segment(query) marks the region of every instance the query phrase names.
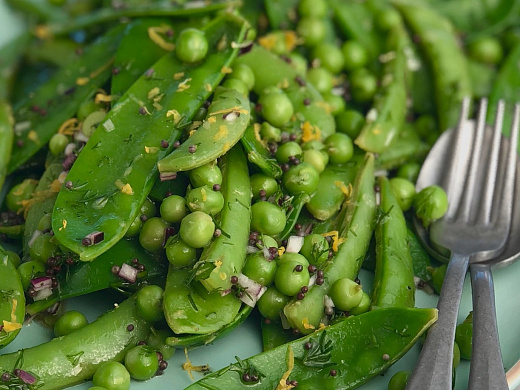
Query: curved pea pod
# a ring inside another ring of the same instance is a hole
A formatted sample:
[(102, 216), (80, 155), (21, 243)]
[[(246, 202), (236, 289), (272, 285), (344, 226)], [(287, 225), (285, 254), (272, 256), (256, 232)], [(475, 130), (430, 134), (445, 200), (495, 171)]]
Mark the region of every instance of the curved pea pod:
[(5, 101), (0, 98), (0, 190), (1, 190), (5, 180), (7, 169), (11, 154), (12, 144), (14, 136), (13, 128), (14, 124), (14, 120), (12, 114), (10, 105)]
[(324, 283), (320, 285), (315, 285), (311, 287), (303, 300), (294, 300), (285, 306), (284, 313), (291, 326), (298, 329), (302, 334), (307, 334), (318, 328), (323, 314), (323, 299), (334, 282), (340, 278), (348, 278), (354, 280), (357, 276), (370, 243), (370, 239), (374, 230), (376, 211), (376, 207), (374, 187), (374, 155), (367, 153), (355, 181), (351, 195), (345, 203), (338, 217), (338, 225), (335, 232), (324, 233), (333, 236), (333, 243), (332, 248), (336, 252), (331, 262), (327, 263), (323, 269), (324, 273)]
[[(147, 283), (164, 284), (164, 277), (167, 268), (164, 263), (144, 250), (137, 239), (123, 239), (92, 262), (77, 262), (69, 266), (64, 266), (64, 270), (56, 275), (59, 287), (48, 298), (28, 304), (26, 309), (28, 314), (32, 315), (42, 311), (65, 299), (83, 295), (108, 288), (133, 289)], [(135, 283), (130, 283), (112, 273), (112, 267), (117, 266), (121, 267), (124, 263), (131, 265), (132, 258), (137, 258), (140, 264), (144, 265), (145, 269), (137, 274)]]
[(445, 130), (456, 125), (460, 114), (460, 107), (464, 98), (472, 96), (472, 89), (466, 59), (458, 43), (454, 29), (450, 22), (432, 9), (416, 2), (394, 1), (396, 6), (413, 32), (419, 37), (419, 46), (423, 49), (425, 57), (433, 72), (435, 93), (435, 99), (440, 131)]
[[(246, 389), (252, 386), (256, 389), (269, 389), (282, 388), (281, 383), (294, 380), (298, 382), (298, 387), (313, 389), (331, 390), (336, 389), (353, 389), (385, 371), (409, 350), (419, 338), (437, 319), (437, 309), (386, 308), (347, 318), (339, 323), (307, 336), (238, 362), (205, 377), (187, 388), (187, 390), (204, 389)], [(241, 377), (246, 371), (249, 375), (254, 372), (259, 379), (258, 383), (242, 382)], [(311, 345), (311, 349), (304, 349), (307, 342)], [(331, 375), (331, 370), (335, 370), (337, 375)]]
[(413, 263), (407, 240), (407, 228), (403, 213), (392, 192), (388, 179), (382, 175), (378, 181), (380, 189), (380, 206), (375, 230), (376, 244), (376, 264), (372, 302), (372, 310), (387, 307), (415, 307), (415, 289)]
[(204, 249), (198, 261), (194, 267), (196, 280), (200, 281), (209, 292), (217, 291), (224, 292), (231, 288), (230, 277), (241, 273), (245, 260), (248, 241), (251, 215), (250, 209), (251, 199), (251, 190), (247, 164), (245, 156), (241, 147), (237, 146), (233, 148), (222, 157), (219, 165), (223, 178), (220, 190), (224, 198), (224, 208), (216, 219), (217, 224), (223, 233), (219, 236), (213, 239), (211, 243)]
[(200, 282), (191, 280), (193, 271), (180, 269), (176, 270), (170, 266), (167, 279), (163, 302), (163, 308), (165, 317), (168, 324), (175, 334), (190, 334), (207, 335), (218, 331), (223, 327), (233, 322), (239, 312), (241, 305), (241, 301), (236, 298), (233, 294), (229, 294), (222, 296), (220, 292), (208, 292)]
[[(204, 30), (209, 42), (210, 51), (203, 62), (193, 65), (181, 63), (173, 53), (168, 53), (153, 65), (153, 78), (146, 74), (139, 78), (111, 110), (96, 130), (72, 167), (67, 178), (73, 184), (71, 188), (61, 188), (53, 214), (53, 229), (58, 240), (64, 245), (79, 254), (82, 261), (92, 260), (107, 250), (123, 237), (157, 178), (157, 163), (173, 149), (173, 143), (180, 138), (183, 127), (189, 124), (195, 114), (225, 75), (220, 70), (230, 66), (238, 51), (232, 42), (241, 43), (247, 27), (242, 18), (229, 14), (225, 14), (207, 25)], [(82, 239), (94, 232), (102, 232), (105, 238), (96, 245), (82, 246)], [(167, 148), (160, 147), (162, 139), (170, 142)]]
[(279, 235), (279, 240), (284, 240), (288, 238), (297, 222), (301, 212), (304, 206), (310, 201), (311, 197), (306, 193), (300, 193), (295, 195), (291, 201), (291, 206), (290, 210), (286, 213), (286, 224), (283, 230)]
[(259, 46), (254, 46), (250, 52), (237, 58), (236, 62), (246, 64), (253, 70), (255, 77), (254, 93), (261, 94), (266, 88), (273, 87), (278, 87), (283, 89), (291, 101), (295, 112), (294, 121), (289, 123), (303, 129), (304, 125), (308, 134), (303, 137), (312, 137), (324, 139), (329, 135), (335, 132), (335, 122), (327, 107), (318, 91), (311, 85), (304, 80), (293, 67), (274, 54)]
[(20, 278), (15, 266), (9, 261), (7, 253), (0, 246), (0, 349), (9, 344), (18, 335), (25, 317), (25, 299), (24, 292)]
[(116, 26), (91, 45), (79, 59), (58, 71), (45, 83), (21, 102), (13, 107), (15, 122), (14, 130), (15, 134), (11, 158), (8, 167), (9, 174), (26, 162), (42, 148), (58, 130), (64, 121), (70, 119), (76, 112), (81, 103), (94, 94), (98, 88), (106, 82), (111, 74), (112, 57), (121, 36), (123, 26)]
[[(248, 97), (233, 89), (218, 88), (215, 92), (215, 96), (208, 110), (208, 115), (200, 127), (184, 142), (170, 154), (159, 161), (157, 167), (161, 175), (173, 172), (184, 171), (196, 168), (212, 161), (223, 155), (239, 141), (249, 124), (250, 114), (249, 110), (250, 106)], [(195, 151), (189, 151), (195, 146)]]
[(56, 338), (44, 344), (0, 356), (0, 372), (11, 372), (11, 377), (18, 379), (13, 373), (14, 369), (20, 369), (28, 373), (35, 378), (39, 388), (44, 390), (59, 389), (75, 385), (91, 378), (99, 366), (105, 361), (121, 361), (128, 350), (137, 345), (138, 341), (145, 340), (150, 332), (152, 323), (139, 316), (136, 305), (135, 297), (132, 296), (111, 311), (101, 316), (97, 320), (82, 328), (68, 335)]
[(265, 174), (274, 178), (278, 178), (282, 176), (282, 171), (280, 166), (274, 158), (269, 153), (260, 140), (261, 139), (254, 125), (247, 127), (241, 140), (242, 145), (246, 151), (248, 160), (259, 168)]
[(408, 227), (407, 230), (407, 240), (410, 251), (412, 258), (414, 271), (414, 275), (419, 278), (422, 282), (430, 283), (432, 279), (431, 274), (428, 270), (431, 266), (431, 260), (430, 256), (423, 247), (421, 243), (413, 231)]
[(236, 317), (228, 324), (214, 332), (207, 334), (191, 334), (174, 336), (166, 338), (166, 344), (177, 348), (192, 347), (206, 345), (212, 343), (218, 338), (229, 333), (230, 332), (245, 321), (253, 310), (253, 308), (247, 305), (243, 305)]
[(11, 226), (0, 226), (0, 233), (5, 235), (9, 238), (18, 240), (23, 238), (25, 228), (24, 225), (13, 225)]
[(178, 174), (175, 180), (162, 181), (157, 178), (149, 194), (150, 199), (154, 201), (159, 202), (163, 201), (167, 194), (170, 193), (173, 195), (178, 195), (184, 197), (186, 194), (189, 183), (189, 179), (188, 175), (182, 174)]
[(266, 323), (263, 318), (260, 324), (261, 326), (262, 334), (263, 352), (267, 351), (294, 340), (295, 338), (294, 334), (289, 330), (283, 329), (281, 323), (277, 322), (272, 322)]

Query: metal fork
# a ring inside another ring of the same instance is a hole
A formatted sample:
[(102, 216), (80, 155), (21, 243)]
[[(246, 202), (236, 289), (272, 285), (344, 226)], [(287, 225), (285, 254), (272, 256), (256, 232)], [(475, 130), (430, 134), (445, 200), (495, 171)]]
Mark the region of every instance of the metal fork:
[[(499, 101), (496, 118), (492, 132), (490, 149), (486, 150), (484, 138), (487, 101), (482, 100), (476, 124), (467, 119), (469, 110), (469, 99), (464, 99), (460, 118), (454, 135), (451, 154), (451, 164), (446, 165), (447, 169), (445, 177), (441, 184), (448, 194), (449, 206), (447, 213), (442, 219), (432, 224), (430, 232), (431, 241), (451, 251), (451, 257), (437, 307), (439, 311), (438, 321), (430, 328), (416, 367), (408, 382), (406, 390), (446, 390), (452, 387), (452, 364), (455, 328), (464, 279), (468, 269), (469, 261), (482, 261), (490, 259), (498, 255), (504, 247), (509, 234), (516, 162), (516, 148), (511, 146), (505, 156), (500, 154), (500, 148), (504, 103)], [(507, 172), (503, 176), (498, 173)]]

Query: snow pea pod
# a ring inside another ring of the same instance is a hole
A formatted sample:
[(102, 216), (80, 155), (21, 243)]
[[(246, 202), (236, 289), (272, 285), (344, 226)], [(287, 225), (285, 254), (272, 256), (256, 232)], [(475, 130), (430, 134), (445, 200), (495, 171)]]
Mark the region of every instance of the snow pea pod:
[(294, 340), (295, 337), (290, 330), (284, 330), (280, 322), (271, 322), (267, 323), (263, 318), (260, 324), (261, 324), (263, 351), (267, 351)]
[(128, 350), (137, 345), (138, 341), (145, 340), (149, 333), (152, 324), (144, 319), (138, 314), (135, 297), (132, 296), (92, 323), (68, 335), (56, 338), (44, 344), (0, 356), (0, 372), (7, 372), (11, 374), (11, 378), (17, 378), (13, 372), (16, 368), (27, 372), (36, 377), (39, 389), (44, 390), (59, 389), (75, 385), (91, 378), (99, 365), (107, 361), (121, 361)]
[(403, 213), (392, 191), (388, 178), (381, 176), (378, 181), (381, 197), (380, 206), (375, 230), (376, 244), (376, 264), (372, 302), (372, 310), (386, 307), (408, 307), (413, 308), (415, 304), (415, 291), (413, 262), (407, 240), (407, 228)]
[[(351, 316), (337, 324), (326, 328), (306, 337), (293, 341), (229, 366), (205, 377), (187, 388), (187, 390), (204, 389), (208, 390), (249, 388), (262, 389), (284, 388), (286, 380), (299, 382), (297, 388), (330, 390), (337, 389), (353, 389), (386, 370), (410, 349), (424, 331), (437, 320), (437, 309), (386, 308), (373, 311), (357, 316)], [(257, 382), (243, 382), (241, 379), (245, 373), (256, 373)]]
[(440, 132), (452, 127), (457, 123), (460, 112), (460, 107), (464, 98), (472, 96), (472, 89), (466, 59), (458, 43), (453, 27), (449, 21), (429, 7), (420, 4), (396, 0), (394, 3), (411, 29), (419, 38), (419, 44), (432, 70), (434, 78), (435, 99)]
[(246, 151), (249, 162), (254, 164), (265, 174), (274, 178), (280, 178), (283, 172), (279, 164), (257, 138), (253, 124), (246, 129), (241, 140), (242, 145)]
[(407, 230), (407, 240), (413, 262), (414, 275), (419, 278), (426, 283), (430, 283), (432, 279), (431, 274), (428, 270), (429, 267), (431, 267), (431, 259), (426, 250), (422, 247), (421, 243), (413, 231), (408, 227)]
[(215, 96), (208, 110), (208, 114), (202, 125), (184, 142), (170, 154), (160, 160), (157, 165), (158, 169), (161, 174), (190, 170), (206, 164), (223, 155), (239, 141), (246, 129), (250, 118), (250, 108), (249, 99), (236, 90), (219, 87), (215, 92)]
[(307, 193), (303, 192), (302, 193), (296, 194), (291, 201), (291, 209), (287, 212), (286, 219), (286, 224), (283, 230), (279, 235), (279, 240), (284, 240), (288, 238), (297, 222), (301, 212), (304, 206), (310, 201), (311, 197)]
[(4, 347), (12, 341), (18, 335), (25, 317), (25, 296), (20, 278), (15, 266), (9, 261), (8, 256), (4, 249), (0, 245), (0, 349)]
[(45, 21), (65, 21), (68, 17), (68, 16), (63, 7), (56, 6), (48, 2), (44, 2), (36, 0), (7, 0), (7, 3), (11, 6), (27, 14), (35, 16), (39, 19)]
[(376, 212), (376, 207), (374, 187), (374, 156), (368, 152), (357, 175), (351, 196), (346, 201), (338, 217), (339, 225), (337, 229), (338, 236), (333, 244), (336, 248), (336, 252), (333, 258), (323, 267), (324, 275), (324, 283), (320, 285), (315, 285), (311, 287), (303, 300), (294, 300), (284, 307), (284, 312), (291, 326), (297, 329), (303, 334), (307, 334), (318, 328), (323, 314), (323, 299), (332, 284), (340, 278), (348, 278), (352, 280), (356, 278), (368, 248), (374, 228)]
[[(245, 34), (246, 26), (242, 18), (226, 13), (207, 25), (204, 30), (209, 42), (210, 52), (201, 64), (192, 65), (181, 63), (172, 52), (167, 54), (153, 66), (154, 77), (143, 75), (116, 104), (93, 134), (70, 171), (67, 178), (72, 184), (71, 188), (61, 188), (53, 214), (53, 228), (59, 241), (78, 254), (83, 262), (92, 260), (115, 244), (123, 236), (135, 217), (157, 178), (157, 162), (173, 149), (174, 142), (180, 138), (183, 127), (189, 124), (195, 114), (224, 76), (220, 69), (230, 65), (238, 52), (232, 42), (241, 43)], [(84, 246), (81, 241), (92, 232), (104, 232), (104, 240), (95, 245)], [(168, 147), (162, 148), (162, 140), (168, 141)]]
[(21, 59), (24, 51), (29, 41), (30, 33), (24, 33), (19, 36), (8, 43), (3, 45), (0, 49), (0, 100), (4, 100), (9, 97), (11, 90), (11, 85), (13, 81), (13, 77)]
[(14, 123), (14, 119), (13, 119), (10, 105), (0, 97), (0, 190), (1, 190), (6, 178), (7, 168), (10, 159), (14, 134), (13, 129)]
[(111, 73), (112, 55), (116, 48), (121, 36), (123, 26), (116, 26), (89, 47), (83, 56), (69, 66), (62, 68), (53, 77), (25, 99), (14, 107), (15, 129), (15, 137), (8, 172), (12, 172), (27, 161), (49, 142), (52, 135), (56, 133), (62, 123), (73, 116), (82, 102), (95, 93), (97, 89), (107, 81)]

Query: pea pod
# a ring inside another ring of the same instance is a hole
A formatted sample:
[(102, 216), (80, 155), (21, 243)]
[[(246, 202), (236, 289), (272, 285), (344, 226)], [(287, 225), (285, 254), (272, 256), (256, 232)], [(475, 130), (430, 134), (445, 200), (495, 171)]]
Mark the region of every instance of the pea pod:
[(5, 101), (0, 98), (0, 190), (1, 190), (5, 180), (7, 169), (11, 154), (12, 144), (14, 136), (13, 128), (14, 122), (11, 111), (10, 105)]
[(296, 10), (299, 2), (298, 0), (286, 0), (282, 1), (278, 0), (266, 0), (264, 3), (265, 9), (269, 22), (271, 29), (275, 30), (279, 29), (286, 30), (290, 30), (295, 28), (295, 22), (297, 14)]
[[(214, 88), (223, 78), (222, 68), (230, 65), (237, 53), (231, 42), (241, 43), (246, 27), (242, 18), (226, 13), (206, 26), (205, 30), (211, 50), (202, 64), (193, 65), (181, 63), (171, 52), (153, 65), (154, 77), (144, 75), (130, 88), (109, 113), (93, 134), (70, 171), (67, 178), (72, 184), (71, 188), (61, 188), (53, 214), (53, 229), (59, 241), (78, 254), (83, 262), (92, 260), (115, 244), (123, 236), (135, 217), (157, 178), (157, 162), (172, 149), (174, 141), (180, 138), (182, 128), (187, 125)], [(83, 246), (81, 241), (92, 232), (104, 232), (104, 240), (95, 245)], [(169, 146), (162, 149), (161, 140), (168, 140)], [(165, 94), (159, 102), (152, 100)], [(217, 45), (225, 37), (224, 45)], [(179, 80), (173, 79), (174, 74)]]
[(77, 60), (78, 56), (78, 52), (82, 47), (81, 45), (67, 38), (59, 38), (50, 40), (38, 41), (27, 48), (26, 55), (28, 61), (35, 64), (43, 62), (60, 68), (65, 67)]
[(429, 283), (432, 279), (431, 274), (428, 270), (429, 267), (431, 267), (431, 259), (430, 257), (413, 231), (409, 228), (407, 228), (407, 240), (413, 262), (414, 275), (419, 278), (423, 281)]
[[(0, 356), (0, 372), (7, 372), (11, 374), (11, 378), (16, 378), (13, 372), (17, 368), (29, 373), (36, 378), (41, 390), (59, 389), (75, 385), (91, 378), (99, 366), (106, 361), (121, 361), (128, 350), (137, 345), (138, 341), (145, 340), (150, 332), (151, 323), (139, 316), (137, 311), (135, 297), (131, 297), (106, 314), (100, 317), (94, 322), (68, 335), (56, 338), (44, 344)], [(3, 384), (9, 386), (9, 382)]]
[(324, 283), (320, 285), (315, 285), (311, 287), (303, 300), (294, 300), (284, 307), (284, 313), (291, 326), (306, 334), (318, 328), (323, 314), (323, 300), (331, 285), (340, 278), (348, 278), (354, 280), (357, 276), (369, 244), (374, 228), (376, 212), (374, 185), (374, 156), (368, 153), (357, 175), (351, 196), (344, 205), (338, 217), (339, 225), (337, 229), (338, 235), (336, 239), (337, 250), (331, 261), (324, 266)]
[(419, 38), (419, 43), (433, 72), (435, 93), (435, 98), (439, 127), (443, 131), (456, 125), (460, 112), (463, 98), (472, 96), (472, 88), (465, 57), (458, 43), (453, 27), (449, 21), (429, 7), (413, 2), (393, 1), (412, 30)]
[(18, 66), (21, 60), (23, 52), (25, 49), (29, 40), (29, 33), (25, 33), (3, 45), (0, 49), (0, 57), (2, 60), (0, 63), (0, 101), (4, 100), (10, 95), (12, 83)]
[(244, 133), (243, 137), (241, 138), (241, 142), (247, 154), (248, 160), (259, 168), (265, 174), (274, 178), (278, 178), (282, 176), (282, 171), (280, 166), (258, 139), (256, 137), (254, 126), (248, 126)]
[(286, 219), (286, 223), (284, 228), (279, 235), (279, 240), (284, 240), (288, 238), (297, 222), (301, 212), (304, 206), (308, 203), (311, 198), (307, 193), (303, 192), (294, 196), (291, 202), (291, 209), (287, 212)]
[(293, 334), (288, 330), (283, 329), (280, 322), (272, 322), (266, 323), (262, 318), (261, 324), (263, 347), (263, 352), (267, 351), (294, 340), (295, 338)]
[(378, 180), (381, 196), (380, 208), (375, 230), (376, 244), (376, 264), (373, 295), (372, 296), (372, 310), (387, 307), (415, 307), (415, 289), (413, 263), (409, 248), (407, 244), (407, 233), (406, 222), (402, 211), (392, 192), (390, 184), (386, 177), (382, 176)]
[(217, 221), (222, 233), (219, 237), (215, 238), (203, 251), (198, 262), (193, 268), (197, 270), (195, 278), (200, 281), (209, 292), (216, 291), (225, 291), (231, 288), (230, 277), (240, 273), (245, 262), (246, 248), (249, 236), (251, 192), (247, 163), (241, 147), (235, 147), (222, 157), (219, 165), (222, 173), (222, 180), (221, 191), (224, 197), (225, 205)]
[(250, 113), (249, 99), (236, 90), (232, 89), (219, 88), (215, 91), (215, 96), (208, 110), (208, 114), (205, 121), (190, 137), (171, 153), (157, 162), (158, 170), (162, 174), (193, 169), (213, 161), (223, 155), (239, 141), (249, 123)]
[(12, 341), (18, 335), (25, 317), (25, 296), (20, 278), (15, 266), (9, 261), (8, 256), (4, 249), (0, 246), (0, 349), (4, 347)]
[(13, 7), (27, 14), (35, 16), (39, 19), (45, 21), (62, 21), (66, 20), (68, 16), (63, 7), (56, 6), (48, 2), (43, 2), (36, 0), (8, 0), (7, 2)]
[[(387, 369), (410, 349), (424, 331), (437, 320), (437, 309), (386, 308), (351, 317), (325, 329), (234, 364), (207, 376), (188, 387), (187, 390), (204, 389), (246, 389), (252, 386), (256, 389), (274, 389), (282, 382), (294, 380), (298, 382), (298, 387), (327, 390), (356, 388)], [(258, 383), (242, 382), (242, 374), (254, 372), (259, 379)], [(311, 348), (306, 351), (305, 344), (310, 342)]]

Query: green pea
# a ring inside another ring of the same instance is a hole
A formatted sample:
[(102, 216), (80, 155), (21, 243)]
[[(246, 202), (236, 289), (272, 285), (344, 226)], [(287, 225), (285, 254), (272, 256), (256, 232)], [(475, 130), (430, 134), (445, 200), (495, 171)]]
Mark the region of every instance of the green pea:
[(54, 326), (54, 333), (56, 337), (64, 336), (80, 329), (88, 325), (88, 321), (86, 317), (81, 313), (77, 311), (73, 310), (65, 313), (57, 320)]
[(40, 261), (44, 263), (52, 256), (58, 251), (58, 246), (55, 241), (53, 237), (50, 233), (45, 233), (36, 237), (33, 241), (30, 246), (30, 252), (29, 252), (31, 259)]
[(414, 162), (409, 162), (399, 167), (396, 173), (397, 177), (400, 177), (408, 180), (414, 184), (417, 180), (421, 167), (420, 163)]
[(102, 110), (98, 110), (91, 113), (87, 116), (83, 122), (81, 131), (85, 136), (90, 137), (94, 132), (100, 123), (104, 120), (106, 116), (106, 112)]
[(245, 96), (249, 96), (249, 90), (245, 83), (238, 79), (231, 78), (227, 78), (222, 85), (224, 87), (229, 89), (233, 89)]
[(109, 390), (129, 390), (130, 386), (130, 375), (125, 366), (118, 362), (106, 362), (101, 364), (95, 373), (92, 380), (94, 385), (103, 387)]
[(228, 77), (234, 79), (238, 79), (244, 84), (245, 84), (248, 90), (252, 90), (254, 86), (255, 82), (255, 76), (253, 70), (249, 66), (245, 64), (240, 63), (236, 64), (232, 67), (233, 71)]
[(432, 278), (432, 284), (437, 294), (440, 294), (445, 276), (447, 271), (447, 264), (443, 264), (438, 267), (428, 267), (427, 269), (430, 274), (431, 274)]
[(202, 106), (197, 110), (197, 111), (193, 118), (193, 121), (202, 121), (206, 118), (207, 114), (208, 111), (206, 107)]
[(416, 216), (422, 220), (424, 226), (427, 227), (434, 221), (444, 216), (448, 209), (448, 199), (445, 191), (440, 186), (432, 185), (421, 190), (415, 197), (413, 204)]
[(466, 360), (470, 360), (472, 355), (472, 346), (473, 326), (472, 311), (468, 316), (461, 324), (457, 325), (455, 335), (455, 341), (458, 345), (460, 352), (460, 357)]
[(262, 173), (257, 173), (252, 175), (250, 179), (251, 187), (254, 200), (261, 197), (260, 191), (263, 191), (262, 195), (266, 197), (270, 197), (276, 193), (279, 187), (277, 181), (271, 177), (266, 175)]
[(375, 23), (378, 28), (383, 31), (387, 31), (399, 25), (403, 21), (398, 11), (392, 8), (388, 7), (383, 10), (377, 13), (375, 19)]
[(280, 314), (284, 307), (289, 301), (289, 297), (280, 292), (279, 290), (272, 286), (268, 288), (257, 302), (257, 306), (262, 316), (273, 321), (280, 320)]
[(267, 141), (268, 142), (279, 142), (281, 139), (281, 130), (278, 128), (273, 126), (267, 122), (263, 122), (260, 128), (260, 132), (261, 138)]
[(320, 65), (330, 71), (331, 73), (336, 74), (341, 72), (344, 66), (344, 58), (341, 49), (337, 47), (334, 43), (322, 43), (314, 48), (312, 52), (312, 58), (319, 60)]
[(304, 240), (300, 253), (308, 260), (310, 264), (318, 265), (322, 263), (328, 259), (329, 248), (329, 244), (325, 237), (319, 234), (313, 233), (305, 236)]
[(431, 115), (421, 115), (414, 123), (414, 127), (417, 133), (422, 139), (426, 139), (433, 133), (438, 133), (436, 119)]
[(77, 115), (78, 121), (83, 122), (88, 115), (93, 112), (99, 110), (99, 107), (97, 103), (89, 98), (83, 102), (78, 109)]
[(211, 217), (207, 214), (200, 211), (195, 211), (182, 219), (179, 232), (181, 238), (186, 244), (194, 248), (201, 248), (208, 244), (213, 236), (215, 229), (215, 225)]
[(272, 260), (266, 259), (262, 250), (254, 253), (250, 254), (246, 257), (246, 261), (242, 270), (242, 273), (251, 279), (263, 286), (267, 286), (274, 282), (274, 277), (277, 267), (277, 262)]
[(156, 322), (164, 318), (162, 307), (162, 300), (164, 291), (160, 286), (154, 285), (148, 285), (143, 287), (137, 292), (136, 297), (136, 306), (138, 314), (147, 321)]
[(290, 162), (290, 157), (294, 157), (302, 155), (302, 149), (298, 143), (293, 141), (289, 141), (284, 143), (279, 146), (276, 152), (275, 156), (278, 162), (282, 164)]
[(59, 156), (60, 155), (64, 152), (65, 148), (69, 142), (69, 140), (67, 136), (63, 134), (59, 133), (55, 133), (49, 142), (49, 149), (51, 153), (55, 156)]
[(162, 219), (167, 222), (172, 223), (178, 223), (187, 215), (188, 211), (185, 198), (177, 195), (171, 195), (163, 200), (160, 207), (160, 214)]
[(138, 215), (130, 225), (126, 233), (125, 232), (125, 237), (129, 238), (131, 237), (135, 237), (140, 232), (143, 225), (143, 223), (141, 219), (141, 215)]
[(156, 252), (160, 251), (163, 247), (165, 236), (165, 229), (169, 226), (167, 222), (158, 217), (152, 217), (145, 221), (139, 234), (139, 241), (142, 247), (146, 250), (150, 252)]
[(349, 161), (352, 157), (354, 152), (353, 143), (350, 137), (343, 133), (334, 133), (325, 139), (325, 146), (330, 158), (330, 162), (337, 164), (345, 163)]
[(259, 201), (252, 205), (251, 210), (251, 229), (260, 233), (271, 235), (275, 235), (279, 233), (284, 229), (286, 222), (286, 216), (283, 210), (277, 206), (267, 201)]
[(323, 95), (324, 101), (328, 104), (331, 114), (335, 116), (342, 112), (346, 109), (346, 103), (344, 98), (331, 92), (325, 92)]
[(52, 228), (52, 213), (46, 213), (48, 214), (44, 214), (40, 219), (38, 223), (37, 229), (41, 231), (50, 231)]
[(8, 260), (13, 264), (15, 268), (17, 268), (19, 267), (21, 263), (21, 259), (19, 255), (16, 253), (12, 251), (5, 251), (8, 257)]
[(288, 56), (291, 62), (290, 65), (301, 75), (302, 75), (306, 74), (308, 65), (305, 57), (295, 51), (291, 53)]
[(297, 25), (296, 31), (299, 36), (303, 38), (305, 46), (315, 46), (323, 41), (325, 37), (326, 33), (326, 27), (324, 22), (321, 18), (314, 16), (310, 16), (301, 18)]
[(169, 330), (159, 330), (152, 328), (150, 334), (146, 340), (147, 344), (152, 348), (159, 351), (163, 356), (163, 360), (169, 360), (173, 355), (175, 351), (174, 347), (167, 344), (166, 341), (167, 338), (175, 335)]
[(90, 386), (88, 390), (107, 390), (106, 388), (98, 386), (92, 386), (91, 388)]
[(457, 343), (455, 342), (454, 341), (453, 359), (453, 370), (454, 370), (458, 367), (461, 358), (460, 349)]
[(516, 27), (512, 27), (505, 32), (502, 38), (502, 41), (505, 49), (508, 51), (512, 50), (520, 41), (520, 28)]
[(370, 309), (371, 301), (371, 299), (369, 295), (364, 292), (360, 303), (355, 307), (348, 312), (352, 315), (358, 315), (362, 314), (366, 312)]
[(388, 390), (405, 390), (408, 380), (411, 374), (411, 372), (405, 371), (398, 371), (393, 375), (388, 384)]
[(310, 164), (315, 168), (318, 173), (321, 173), (325, 168), (329, 160), (328, 154), (322, 152), (322, 151), (310, 149), (303, 152), (303, 161)]
[(377, 90), (377, 80), (376, 76), (367, 70), (363, 68), (355, 71), (351, 74), (350, 81), (350, 90), (353, 100), (358, 103), (366, 103), (371, 101), (375, 94)]
[(278, 265), (275, 275), (274, 283), (277, 289), (283, 294), (289, 296), (295, 296), (300, 292), (302, 287), (308, 285), (310, 278), (308, 268), (299, 263), (294, 261), (288, 261)]
[(146, 345), (139, 345), (129, 350), (126, 355), (124, 360), (125, 366), (132, 378), (138, 380), (146, 380), (152, 378), (158, 370), (159, 366), (157, 355), (154, 349)]
[(346, 278), (340, 278), (332, 285), (329, 291), (329, 295), (333, 301), (336, 308), (343, 311), (347, 311), (351, 310), (359, 305), (362, 299), (363, 295), (363, 291), (361, 286), (354, 281), (350, 279)]
[(224, 205), (224, 199), (222, 193), (219, 191), (215, 191), (207, 186), (203, 186), (192, 189), (187, 196), (187, 206), (192, 212), (197, 211), (201, 211), (207, 214), (211, 215), (215, 215), (219, 213), (222, 209)]
[(263, 247), (268, 248), (269, 248), (273, 247), (278, 248), (278, 244), (276, 240), (270, 236), (265, 234), (262, 234), (260, 237), (260, 241)]
[(43, 263), (38, 261), (32, 260), (34, 261), (23, 262), (25, 263), (20, 264), (17, 270), (20, 276), (20, 277), (24, 291), (28, 289), (30, 285), (30, 281), (36, 276), (41, 276), (39, 275), (45, 274), (45, 267)]
[(148, 198), (145, 198), (145, 199), (140, 209), (140, 213), (148, 218), (151, 218), (156, 216), (156, 208), (155, 203)]
[(356, 41), (351, 40), (347, 41), (343, 44), (341, 49), (343, 54), (344, 60), (344, 67), (347, 72), (350, 72), (364, 67), (368, 62), (369, 56), (367, 51), (365, 47), (360, 43)]
[(194, 63), (204, 59), (208, 51), (208, 41), (203, 31), (193, 28), (187, 28), (180, 32), (177, 38), (175, 51), (177, 58), (181, 61), (189, 63)]
[(214, 163), (209, 163), (193, 169), (189, 173), (190, 181), (193, 187), (200, 187), (206, 185), (212, 188), (214, 184), (222, 185), (222, 174), (219, 167)]
[(322, 18), (327, 15), (328, 7), (326, 0), (300, 0), (298, 7), (298, 12), (301, 17), (311, 17)]
[(166, 255), (170, 264), (177, 268), (183, 268), (192, 266), (197, 260), (197, 256), (196, 249), (190, 246), (180, 239), (178, 238), (175, 240), (169, 241), (165, 247), (166, 251)]
[(292, 167), (282, 175), (282, 181), (289, 194), (294, 195), (303, 192), (311, 194), (317, 189), (319, 182), (319, 172), (310, 164), (302, 161), (300, 164)]
[(304, 256), (302, 254), (290, 252), (285, 252), (276, 261), (278, 266), (280, 266), (288, 262), (300, 264), (304, 267), (307, 268), (309, 265), (309, 260)]
[(495, 65), (500, 63), (503, 57), (503, 50), (500, 41), (496, 38), (489, 36), (484, 36), (475, 40), (468, 45), (468, 53), (470, 57), (479, 62)]
[(261, 106), (261, 111), (264, 118), (273, 126), (280, 127), (288, 122), (294, 113), (294, 109), (292, 103), (285, 93), (281, 92), (272, 92), (264, 93), (259, 98), (258, 102)]
[(30, 199), (38, 184), (38, 181), (33, 179), (26, 179), (18, 184), (12, 187), (7, 194), (5, 199), (5, 203), (7, 207), (10, 211), (17, 212), (22, 208), (22, 201)]
[(361, 112), (352, 109), (348, 109), (344, 111), (337, 114), (335, 118), (337, 131), (348, 135), (351, 139), (355, 139), (360, 133), (365, 123), (365, 118)]
[(302, 145), (302, 149), (305, 150), (323, 150), (325, 149), (325, 145), (321, 141), (317, 140), (313, 140), (306, 142)]
[(404, 212), (410, 209), (413, 203), (416, 192), (414, 184), (408, 180), (400, 177), (396, 177), (389, 180), (392, 191), (399, 205)]
[(308, 82), (310, 82), (319, 92), (323, 94), (328, 93), (332, 90), (334, 82), (334, 76), (330, 71), (323, 67), (317, 68), (311, 68), (307, 73), (306, 77)]

